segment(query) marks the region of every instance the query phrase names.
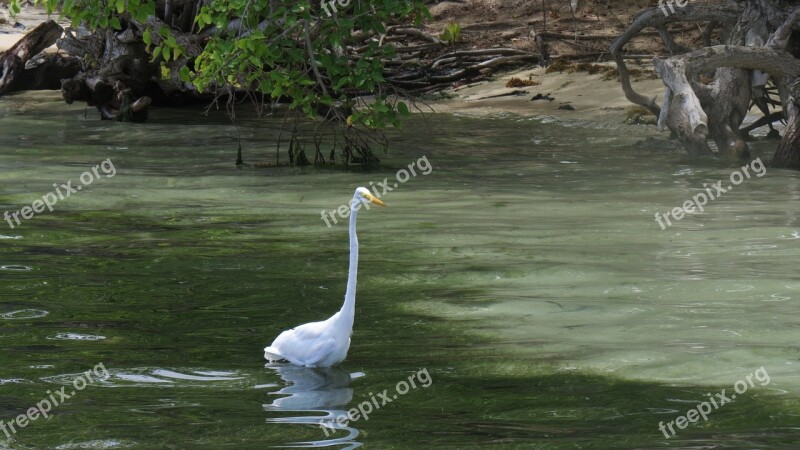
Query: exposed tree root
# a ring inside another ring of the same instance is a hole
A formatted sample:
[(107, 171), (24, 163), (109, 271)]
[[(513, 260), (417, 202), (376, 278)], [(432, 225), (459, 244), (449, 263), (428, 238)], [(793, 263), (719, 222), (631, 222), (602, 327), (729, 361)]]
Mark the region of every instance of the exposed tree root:
[[(612, 44), (611, 51), (620, 70), (623, 91), (630, 101), (644, 107), (657, 116), (660, 128), (666, 126), (675, 133), (690, 155), (713, 154), (708, 139), (715, 141), (718, 154), (736, 158), (746, 158), (749, 154), (745, 138), (749, 130), (762, 125), (761, 121), (740, 131), (740, 126), (750, 106), (755, 103), (767, 117), (770, 99), (766, 94), (767, 80), (772, 79), (778, 89), (788, 126), (772, 162), (773, 166), (800, 168), (800, 157), (798, 101), (800, 97), (800, 45), (793, 31), (800, 16), (800, 6), (785, 0), (760, 0), (753, 2), (741, 2), (734, 6), (689, 5), (665, 16), (659, 8), (646, 9), (636, 17), (633, 24)], [(658, 29), (666, 47), (673, 53), (684, 52), (665, 59), (654, 57), (654, 67), (666, 86), (663, 103), (660, 107), (654, 98), (648, 98), (636, 92), (631, 85), (622, 52), (625, 44), (649, 25)], [(665, 24), (677, 21), (699, 21), (708, 22), (702, 37), (705, 48), (688, 52), (676, 46)], [(713, 30), (722, 25), (721, 36), (726, 45), (711, 45)], [(710, 74), (714, 74), (710, 81), (701, 81)], [(771, 124), (773, 120), (767, 119), (762, 124)]]

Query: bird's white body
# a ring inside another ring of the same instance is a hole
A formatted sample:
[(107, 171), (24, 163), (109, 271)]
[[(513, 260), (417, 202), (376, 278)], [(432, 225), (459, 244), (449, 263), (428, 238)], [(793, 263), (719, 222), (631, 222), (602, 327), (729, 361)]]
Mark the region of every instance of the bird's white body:
[(275, 339), (271, 345), (265, 348), (265, 358), (270, 361), (277, 361), (285, 359), (293, 364), (308, 367), (330, 367), (343, 361), (346, 357), (350, 344), (350, 336), (352, 332), (353, 319), (351, 315), (348, 325), (342, 317), (342, 311), (339, 311), (326, 321), (307, 323), (283, 332)]
[(352, 202), (349, 226), (350, 244), (350, 255), (348, 279), (344, 303), (340, 311), (324, 321), (308, 323), (283, 332), (265, 350), (265, 357), (269, 362), (284, 360), (296, 365), (311, 367), (329, 367), (344, 361), (349, 350), (355, 314), (355, 296), (357, 280), (358, 254), (358, 242), (356, 232), (356, 222), (357, 212), (365, 201), (383, 205), (381, 201), (372, 196), (367, 189), (361, 187), (356, 189)]

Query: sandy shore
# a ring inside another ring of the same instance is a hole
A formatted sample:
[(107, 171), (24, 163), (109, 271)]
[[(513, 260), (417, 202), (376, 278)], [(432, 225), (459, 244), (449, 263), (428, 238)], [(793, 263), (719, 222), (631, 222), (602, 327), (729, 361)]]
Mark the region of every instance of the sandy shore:
[[(19, 41), (19, 39), (25, 34), (21, 32), (16, 34), (0, 34), (0, 52), (6, 51)], [(57, 48), (53, 45), (45, 50), (47, 52), (56, 52)]]
[[(564, 73), (554, 72), (546, 75), (544, 68), (535, 68), (510, 72), (497, 75), (490, 81), (476, 83), (445, 91), (444, 95), (451, 98), (431, 102), (430, 106), (439, 112), (455, 112), (482, 115), (506, 112), (522, 115), (569, 117), (591, 120), (623, 122), (635, 106), (625, 98), (618, 79), (605, 79), (603, 74), (591, 75), (585, 72)], [(662, 96), (664, 87), (661, 80), (646, 78), (633, 83), (635, 89), (642, 94), (650, 96)], [(512, 78), (541, 82), (538, 86), (508, 88), (505, 84)], [(527, 91), (526, 95), (485, 98), (513, 91)], [(537, 94), (550, 97), (554, 100), (530, 100)], [(649, 64), (634, 66), (629, 64), (629, 68), (635, 68), (650, 71)], [(610, 67), (614, 64), (604, 64)]]
[[(56, 20), (63, 26), (68, 26), (68, 22), (58, 17), (58, 15), (48, 15), (44, 9), (39, 7), (25, 7), (17, 16), (11, 17), (6, 8), (0, 8), (0, 52), (7, 50), (19, 41), (22, 36), (38, 25), (50, 19)], [(51, 46), (45, 51), (50, 52), (57, 52), (57, 47)]]

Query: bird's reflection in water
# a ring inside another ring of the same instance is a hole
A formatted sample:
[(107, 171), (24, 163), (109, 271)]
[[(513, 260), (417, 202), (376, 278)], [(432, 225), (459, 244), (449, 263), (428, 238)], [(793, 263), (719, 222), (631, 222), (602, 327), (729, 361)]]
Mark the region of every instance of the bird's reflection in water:
[[(353, 391), (349, 386), (350, 381), (365, 375), (361, 373), (352, 374), (338, 367), (324, 368), (313, 368), (301, 367), (289, 364), (280, 364), (270, 363), (265, 366), (275, 372), (287, 383), (284, 387), (269, 394), (281, 397), (264, 406), (265, 411), (280, 411), (306, 414), (288, 417), (268, 418), (269, 422), (278, 423), (314, 425), (325, 438), (318, 441), (297, 442), (286, 444), (285, 447), (321, 447), (345, 445), (344, 449), (352, 449), (362, 446), (356, 440), (360, 432), (351, 426), (336, 424), (336, 417), (347, 413), (346, 409), (353, 396)], [(328, 430), (323, 429), (320, 424), (321, 420), (327, 424)], [(334, 438), (343, 432), (348, 434), (343, 437)]]

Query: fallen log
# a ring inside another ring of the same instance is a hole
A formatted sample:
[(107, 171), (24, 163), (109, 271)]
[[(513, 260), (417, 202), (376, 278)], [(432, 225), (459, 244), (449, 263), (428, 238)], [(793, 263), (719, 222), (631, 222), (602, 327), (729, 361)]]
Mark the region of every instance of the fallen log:
[(26, 68), (18, 80), (13, 83), (13, 91), (40, 90), (57, 90), (61, 88), (62, 80), (71, 78), (77, 75), (82, 69), (81, 61), (77, 58), (58, 54), (51, 54), (27, 61)]
[(69, 78), (75, 75), (81, 68), (78, 59), (65, 57), (58, 55), (50, 55), (33, 62), (34, 58), (56, 42), (63, 32), (63, 28), (54, 21), (50, 20), (39, 25), (23, 37), (13, 46), (8, 50), (0, 54), (0, 95), (9, 92), (24, 90), (49, 89), (58, 89), (61, 78)]

